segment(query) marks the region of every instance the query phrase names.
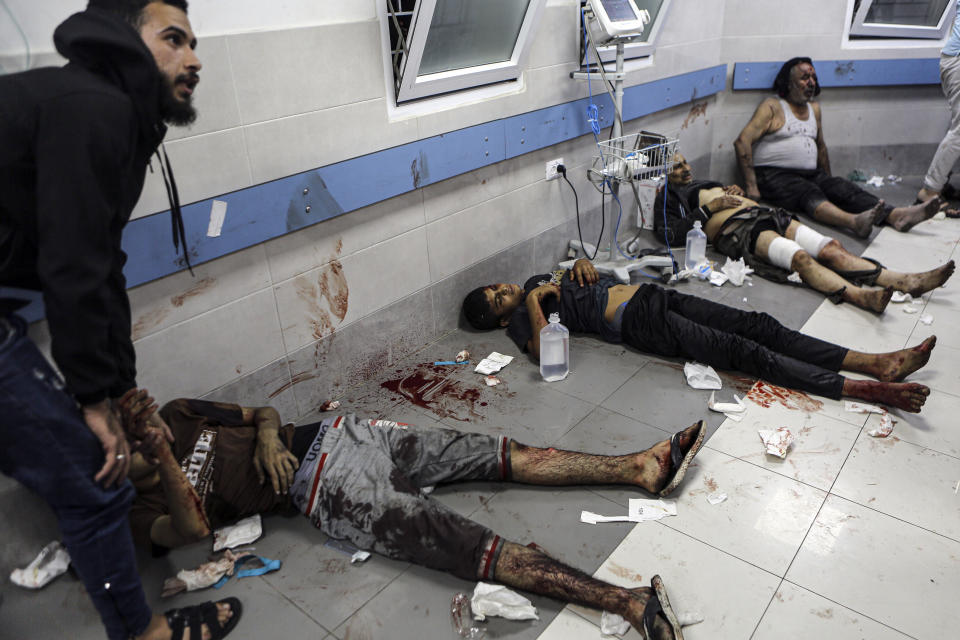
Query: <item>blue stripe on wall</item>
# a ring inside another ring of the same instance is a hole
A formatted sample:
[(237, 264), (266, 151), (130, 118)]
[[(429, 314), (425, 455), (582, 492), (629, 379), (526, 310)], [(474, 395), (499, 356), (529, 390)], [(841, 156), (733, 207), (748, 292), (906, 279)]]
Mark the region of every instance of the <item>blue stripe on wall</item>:
[[(394, 147), (205, 200), (182, 207), (192, 264), (199, 264), (365, 206), (494, 163), (584, 135), (589, 132), (585, 112), (590, 99), (581, 99)], [(130, 258), (124, 270), (130, 287), (185, 269), (182, 256), (174, 255), (167, 211), (131, 221), (124, 231), (123, 247)], [(726, 64), (626, 88), (624, 99), (624, 120), (630, 120), (717, 93), (725, 89)], [(227, 202), (226, 220), (219, 237), (206, 236), (213, 199)], [(605, 123), (612, 122), (613, 106), (605, 93), (593, 96)]]
[[(820, 86), (825, 87), (919, 85), (940, 84), (939, 71), (939, 58), (920, 58), (914, 59), (836, 60), (814, 60)], [(744, 62), (735, 64), (733, 90), (770, 90), (783, 61), (775, 62)]]

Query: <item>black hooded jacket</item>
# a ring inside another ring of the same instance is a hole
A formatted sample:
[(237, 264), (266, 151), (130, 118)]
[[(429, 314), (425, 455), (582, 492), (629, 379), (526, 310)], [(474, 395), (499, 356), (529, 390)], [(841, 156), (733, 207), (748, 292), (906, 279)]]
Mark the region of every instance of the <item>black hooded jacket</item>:
[[(132, 26), (102, 10), (91, 8), (70, 17), (54, 31), (55, 46), (70, 62), (62, 68), (42, 68), (0, 77), (0, 285), (42, 291), (52, 340), (52, 354), (71, 391), (83, 405), (119, 395), (136, 385), (135, 354), (131, 339), (131, 317), (123, 269), (127, 257), (121, 248), (121, 234), (141, 193), (148, 161), (166, 133), (159, 114), (162, 77), (150, 52)], [(25, 304), (10, 298), (0, 298), (0, 317)]]

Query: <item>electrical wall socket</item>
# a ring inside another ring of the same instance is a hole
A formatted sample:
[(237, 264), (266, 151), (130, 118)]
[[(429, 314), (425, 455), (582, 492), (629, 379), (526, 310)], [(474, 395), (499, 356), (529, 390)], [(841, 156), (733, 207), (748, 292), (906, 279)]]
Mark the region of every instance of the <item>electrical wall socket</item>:
[(545, 169), (545, 178), (547, 181), (559, 178), (561, 174), (557, 172), (557, 166), (564, 164), (562, 157), (546, 162)]

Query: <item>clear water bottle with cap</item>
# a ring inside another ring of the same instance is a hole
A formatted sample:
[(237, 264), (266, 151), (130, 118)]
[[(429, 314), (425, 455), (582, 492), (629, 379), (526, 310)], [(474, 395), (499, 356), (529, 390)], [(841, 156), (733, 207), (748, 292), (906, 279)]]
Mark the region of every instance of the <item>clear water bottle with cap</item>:
[(540, 372), (545, 381), (550, 382), (564, 379), (569, 374), (569, 330), (561, 324), (558, 313), (552, 313), (548, 319), (548, 324), (540, 330)]
[(694, 227), (686, 234), (685, 265), (686, 269), (690, 269), (695, 270), (698, 265), (706, 262), (705, 253), (706, 244), (707, 240), (706, 235), (701, 228), (701, 223), (699, 220), (694, 222)]

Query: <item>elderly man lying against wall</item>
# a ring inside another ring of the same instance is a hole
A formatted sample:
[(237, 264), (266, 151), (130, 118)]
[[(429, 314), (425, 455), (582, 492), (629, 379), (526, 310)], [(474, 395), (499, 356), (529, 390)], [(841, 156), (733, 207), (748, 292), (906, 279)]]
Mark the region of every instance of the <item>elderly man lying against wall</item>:
[(651, 587), (623, 588), (599, 581), (538, 551), (507, 540), (422, 493), (421, 487), (474, 480), (505, 481), (542, 485), (626, 484), (664, 497), (676, 488), (703, 442), (705, 427), (703, 420), (642, 452), (618, 456), (596, 455), (526, 446), (503, 436), (490, 436), (445, 429), (425, 429), (391, 421), (360, 419), (351, 414), (296, 428), (281, 423), (278, 413), (271, 407), (254, 408), (189, 399), (174, 400), (157, 412), (152, 398), (142, 389), (123, 406), (128, 423), (170, 427), (175, 443), (159, 442), (153, 452), (133, 457), (130, 475), (138, 494), (129, 513), (135, 540), (145, 546), (173, 548), (207, 537), (212, 529), (247, 515), (293, 508), (303, 513), (326, 534), (393, 558), (445, 571), (467, 580), (495, 580), (506, 585), (620, 614), (649, 639), (682, 639), (681, 630), (659, 575), (652, 578)]
[[(608, 342), (624, 342), (641, 351), (663, 356), (683, 357), (726, 370), (738, 370), (773, 383), (837, 399), (844, 396), (887, 404), (909, 412), (919, 412), (931, 390), (924, 385), (901, 381), (927, 363), (937, 340), (933, 336), (914, 347), (883, 354), (870, 354), (850, 350), (786, 328), (767, 313), (747, 312), (651, 284), (625, 285), (609, 277), (601, 278), (589, 260), (579, 259), (570, 270), (530, 277), (523, 287), (516, 284), (494, 284), (472, 290), (463, 301), (463, 313), (474, 328), (482, 330), (505, 326), (515, 345), (539, 358), (539, 336), (549, 314), (556, 312), (571, 331), (598, 334)], [(871, 375), (876, 381), (847, 378), (838, 374), (841, 369)]]
[[(846, 301), (878, 313), (883, 312), (894, 290), (906, 292), (916, 297), (944, 284), (955, 271), (954, 261), (924, 273), (900, 273), (886, 269), (876, 261), (858, 257), (848, 252), (838, 240), (823, 235), (799, 222), (786, 210), (760, 206), (746, 196), (740, 187), (712, 181), (695, 181), (689, 165), (681, 154), (677, 152), (673, 169), (668, 176), (668, 188), (657, 195), (654, 207), (654, 231), (657, 238), (675, 247), (684, 243), (686, 234), (697, 220), (701, 221), (708, 239), (718, 251), (734, 259), (742, 258), (760, 275), (773, 281), (786, 282), (789, 272), (796, 271), (804, 283), (828, 296), (834, 302)], [(868, 288), (872, 284), (883, 288)]]
[(823, 223), (851, 230), (861, 237), (868, 237), (873, 225), (888, 224), (899, 231), (907, 232), (919, 222), (933, 216), (945, 204), (938, 195), (912, 206), (892, 207), (844, 178), (831, 175), (830, 162), (821, 124), (821, 107), (814, 99), (821, 91), (811, 58), (795, 57), (783, 64), (772, 86), (778, 97), (767, 97), (759, 106), (734, 143), (738, 159), (745, 181), (746, 195), (753, 200), (763, 199), (777, 206), (804, 213)]

